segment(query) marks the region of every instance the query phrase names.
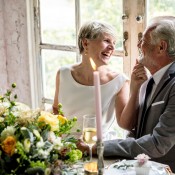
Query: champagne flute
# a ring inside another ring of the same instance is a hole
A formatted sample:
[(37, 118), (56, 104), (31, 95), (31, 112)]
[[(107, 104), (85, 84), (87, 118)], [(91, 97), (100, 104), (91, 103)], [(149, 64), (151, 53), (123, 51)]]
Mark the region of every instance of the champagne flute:
[(83, 141), (89, 146), (89, 150), (90, 162), (92, 159), (92, 147), (96, 142), (97, 138), (96, 140), (96, 116), (94, 115), (86, 114), (88, 115), (84, 115), (83, 118)]

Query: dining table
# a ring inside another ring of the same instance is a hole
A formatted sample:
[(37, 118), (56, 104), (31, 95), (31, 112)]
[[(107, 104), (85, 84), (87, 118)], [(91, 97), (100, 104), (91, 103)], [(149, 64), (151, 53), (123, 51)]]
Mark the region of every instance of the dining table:
[[(106, 168), (112, 165), (113, 163), (114, 165), (114, 162), (110, 160), (105, 160), (105, 167), (106, 165), (105, 169)], [(166, 173), (168, 175), (175, 175), (174, 172), (173, 174), (171, 170), (168, 166), (167, 168)], [(152, 173), (149, 173), (149, 175), (152, 175)], [(135, 173), (137, 174), (135, 175), (141, 175), (139, 174)], [(114, 174), (109, 174), (112, 175)], [(122, 161), (121, 159), (120, 161)], [(106, 173), (105, 175), (107, 175)], [(160, 172), (160, 174), (161, 174), (161, 173)], [(145, 175), (146, 175), (146, 174), (145, 173)]]
[[(120, 157), (119, 158), (115, 159), (117, 158), (113, 159), (115, 158), (105, 158), (104, 161), (104, 166), (106, 169), (110, 167), (112, 165), (118, 162), (120, 162), (127, 159)], [(175, 175), (171, 170), (169, 166), (166, 166), (167, 171), (167, 175)], [(109, 174), (111, 175), (112, 175), (114, 174)], [(107, 175), (108, 175), (108, 174), (104, 174)], [(96, 157), (95, 159), (97, 159)]]
[[(68, 175), (98, 175), (97, 173), (85, 171), (84, 167), (86, 166), (83, 166), (89, 162), (87, 161), (80, 161), (70, 167), (67, 167), (63, 170), (63, 174)], [(118, 158), (104, 158), (103, 162), (104, 164), (104, 171), (103, 175), (115, 175), (117, 174), (113, 171), (110, 171), (110, 169), (111, 165), (112, 165), (118, 162), (119, 162), (126, 160), (120, 157)], [(167, 168), (166, 172), (166, 175), (171, 175), (175, 175), (175, 174), (171, 172), (170, 167), (169, 169), (167, 165), (168, 170)], [(97, 157), (93, 157), (91, 161), (92, 162), (96, 162), (97, 164), (98, 159)], [(121, 175), (129, 175), (134, 173), (129, 173), (126, 171), (125, 173), (121, 173)], [(144, 174), (147, 175), (151, 175), (154, 173), (147, 173), (149, 174)], [(141, 175), (139, 174), (135, 173), (137, 174), (135, 175)], [(163, 174), (161, 175), (165, 175), (165, 173)]]

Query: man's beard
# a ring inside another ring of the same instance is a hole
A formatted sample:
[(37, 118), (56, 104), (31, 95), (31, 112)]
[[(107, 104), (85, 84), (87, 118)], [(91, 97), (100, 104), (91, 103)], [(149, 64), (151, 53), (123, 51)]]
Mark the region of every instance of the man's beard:
[(143, 62), (144, 58), (143, 52), (139, 49), (139, 53), (138, 62), (141, 63)]

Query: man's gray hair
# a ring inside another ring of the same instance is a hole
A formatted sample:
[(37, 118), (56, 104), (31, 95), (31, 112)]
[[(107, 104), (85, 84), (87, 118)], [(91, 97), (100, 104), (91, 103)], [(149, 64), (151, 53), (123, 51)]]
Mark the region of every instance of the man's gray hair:
[(155, 26), (153, 30), (152, 30), (150, 34), (151, 38), (152, 44), (155, 44), (161, 40), (163, 40), (167, 42), (168, 46), (167, 50), (167, 54), (173, 59), (175, 59), (175, 17), (173, 16), (158, 16), (160, 17), (156, 17), (151, 20), (152, 25)]
[(109, 34), (110, 35), (116, 39), (116, 33), (115, 29), (111, 25), (104, 22), (96, 21), (89, 21), (91, 22), (87, 22), (80, 28), (78, 38), (78, 45), (80, 53), (80, 54), (82, 53), (84, 49), (82, 44), (82, 40), (86, 38), (87, 39), (95, 39), (99, 37), (105, 33)]

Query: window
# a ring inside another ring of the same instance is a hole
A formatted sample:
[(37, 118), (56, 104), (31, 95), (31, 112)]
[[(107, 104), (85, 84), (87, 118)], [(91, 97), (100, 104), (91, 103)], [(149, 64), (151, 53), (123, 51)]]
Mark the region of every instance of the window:
[(175, 6), (175, 4), (173, 0), (147, 0), (147, 18), (148, 20), (153, 17), (156, 16), (168, 15), (172, 15), (175, 16), (175, 10), (174, 12)]
[(123, 72), (123, 28), (122, 21), (123, 5), (122, 0), (110, 0), (101, 2), (101, 0), (94, 0), (93, 2), (86, 0), (43, 0), (34, 1), (35, 13), (35, 21), (36, 37), (38, 39), (36, 44), (38, 48), (38, 60), (41, 71), (38, 75), (41, 75), (42, 82), (41, 85), (41, 92), (42, 103), (46, 105), (51, 104), (54, 96), (55, 86), (55, 79), (57, 70), (62, 66), (68, 64), (72, 64), (76, 62), (80, 61), (81, 58), (78, 51), (77, 46), (77, 36), (79, 28), (82, 24), (88, 20), (92, 20), (99, 19), (97, 20), (107, 21), (115, 27), (118, 34), (118, 39), (116, 45), (116, 50), (114, 54), (110, 64), (112, 69), (116, 69), (120, 72)]
[(159, 15), (175, 15), (174, 6), (174, 0), (107, 0), (93, 0), (93, 2), (88, 0), (32, 0), (31, 8), (33, 5), (34, 19), (36, 55), (33, 61), (35, 66), (36, 76), (31, 78), (37, 88), (35, 93), (37, 98), (36, 107), (43, 105), (46, 107), (52, 106), (55, 88), (55, 79), (57, 70), (62, 66), (68, 64), (72, 64), (81, 60), (77, 47), (77, 35), (80, 27), (86, 20), (96, 19), (109, 22), (111, 24), (115, 27), (118, 34), (118, 38), (114, 55), (110, 63), (112, 68), (121, 72), (123, 72), (130, 77), (131, 70), (135, 63), (135, 61), (138, 56), (137, 43), (141, 36), (147, 22), (151, 17)]

